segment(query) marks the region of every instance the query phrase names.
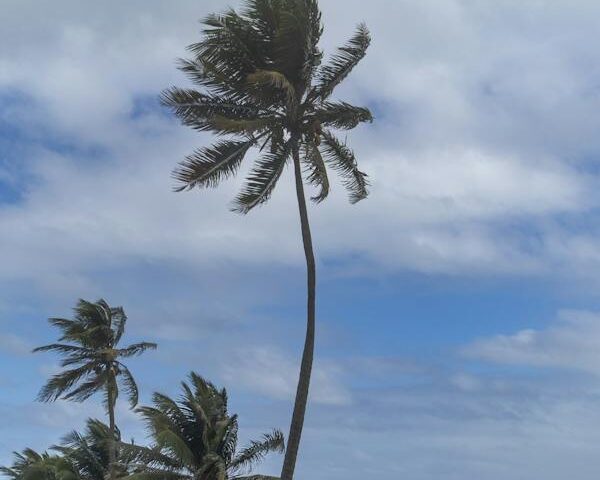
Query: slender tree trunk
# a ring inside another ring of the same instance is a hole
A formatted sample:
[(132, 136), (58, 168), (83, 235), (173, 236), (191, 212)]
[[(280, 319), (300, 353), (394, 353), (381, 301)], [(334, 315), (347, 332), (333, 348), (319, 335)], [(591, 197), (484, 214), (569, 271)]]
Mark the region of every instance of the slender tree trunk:
[(115, 404), (113, 392), (109, 382), (107, 389), (109, 424), (109, 433), (110, 437), (108, 446), (109, 468), (108, 480), (116, 480), (116, 473), (115, 469), (116, 457), (116, 447), (115, 434), (116, 430), (115, 419)]
[(294, 472), (304, 421), (308, 397), (314, 352), (315, 332), (316, 272), (316, 268), (303, 184), (298, 144), (295, 144), (292, 150), (294, 166), (296, 191), (300, 217), (301, 229), (307, 269), (307, 322), (306, 335), (293, 413), (287, 442), (287, 446), (280, 480), (292, 480)]

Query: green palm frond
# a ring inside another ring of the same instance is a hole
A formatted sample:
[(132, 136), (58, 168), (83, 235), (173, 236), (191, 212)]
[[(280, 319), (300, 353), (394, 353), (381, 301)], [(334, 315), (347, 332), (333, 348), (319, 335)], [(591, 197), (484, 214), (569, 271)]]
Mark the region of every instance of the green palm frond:
[(134, 408), (138, 404), (139, 396), (139, 392), (137, 384), (133, 376), (130, 371), (125, 365), (118, 361), (120, 372), (120, 378), (131, 407)]
[(88, 376), (95, 369), (95, 364), (86, 364), (80, 367), (65, 371), (52, 377), (40, 391), (38, 395), (38, 400), (44, 402), (54, 401), (59, 398), (75, 384)]
[(179, 191), (196, 187), (216, 187), (220, 182), (236, 173), (245, 155), (255, 142), (254, 138), (249, 140), (238, 141), (228, 140), (222, 141), (211, 147), (207, 147), (197, 150), (191, 155), (187, 156), (185, 159), (173, 173), (173, 177), (182, 185), (175, 189)]
[(248, 176), (245, 186), (236, 199), (234, 205), (233, 210), (239, 213), (247, 213), (258, 205), (267, 201), (270, 197), (283, 171), (291, 152), (291, 146), (289, 140), (273, 153), (265, 154), (256, 162), (255, 166)]
[(321, 125), (338, 129), (352, 129), (364, 122), (372, 122), (373, 118), (371, 113), (368, 108), (354, 106), (345, 102), (334, 103), (330, 102), (325, 102), (320, 106), (315, 115)]
[(125, 348), (117, 350), (118, 356), (124, 358), (142, 355), (141, 354), (148, 350), (154, 350), (157, 348), (157, 344), (152, 342), (142, 342), (133, 344)]
[(132, 465), (133, 470), (139, 470), (148, 467), (152, 468), (156, 465), (163, 471), (179, 471), (185, 467), (182, 463), (171, 456), (163, 454), (159, 446), (149, 447), (141, 446), (129, 443), (120, 443), (119, 448), (122, 460), (128, 464)]
[(161, 103), (170, 108), (182, 122), (185, 125), (194, 127), (198, 123), (210, 118), (216, 115), (220, 115), (232, 118), (255, 119), (265, 112), (257, 106), (253, 105), (247, 101), (241, 102), (223, 95), (216, 95), (204, 94), (192, 89), (184, 89), (173, 87), (164, 91), (161, 95)]
[(326, 168), (323, 158), (318, 147), (314, 142), (310, 141), (303, 145), (303, 156), (307, 181), (319, 189), (318, 194), (310, 198), (316, 203), (319, 203), (325, 199), (329, 194), (330, 186)]
[(263, 435), (263, 439), (259, 441), (253, 441), (236, 456), (230, 464), (230, 468), (234, 471), (250, 468), (253, 464), (262, 460), (266, 454), (273, 452), (283, 453), (285, 446), (284, 438), (282, 432), (278, 430), (274, 430), (273, 432)]
[(344, 143), (340, 142), (331, 132), (324, 131), (323, 134), (323, 143), (322, 148), (324, 152), (326, 162), (330, 164), (340, 175), (343, 183), (349, 193), (351, 203), (355, 203), (367, 197), (368, 195), (368, 185), (367, 175), (359, 170), (357, 164), (353, 151)]
[(370, 34), (365, 24), (360, 24), (356, 32), (346, 45), (338, 49), (338, 53), (332, 57), (329, 64), (322, 66), (317, 77), (317, 83), (310, 95), (312, 98), (324, 100), (332, 94), (334, 89), (347, 77), (365, 55), (371, 41)]

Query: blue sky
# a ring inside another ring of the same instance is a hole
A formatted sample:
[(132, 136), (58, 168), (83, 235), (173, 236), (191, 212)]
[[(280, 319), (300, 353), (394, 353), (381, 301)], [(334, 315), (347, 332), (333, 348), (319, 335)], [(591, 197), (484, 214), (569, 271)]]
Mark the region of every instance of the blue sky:
[[(347, 137), (373, 184), (370, 198), (352, 207), (338, 182), (327, 202), (310, 208), (319, 270), (317, 362), (298, 470), (298, 479), (411, 478), (552, 480), (597, 478), (600, 435), (600, 225), (598, 188), (600, 137), (600, 54), (596, 46), (600, 5), (591, 1), (484, 2), (460, 0), (388, 1), (321, 0), (327, 30), (322, 42), (327, 53), (346, 40), (357, 22), (365, 20), (375, 37), (368, 56), (338, 93), (338, 98), (372, 107), (377, 119)], [(276, 426), (287, 431), (304, 329), (304, 267), (291, 173), (288, 168), (269, 204), (243, 217), (227, 210), (244, 175), (213, 191), (173, 194), (170, 173), (178, 160), (211, 137), (186, 130), (160, 108), (155, 98), (165, 86), (185, 84), (174, 62), (198, 36), (198, 19), (231, 4), (220, 0), (101, 2), (8, 0), (3, 3), (0, 50), (0, 417), (0, 464), (24, 446), (44, 449), (91, 416), (103, 416), (99, 402), (36, 404), (35, 392), (57, 368), (56, 357), (30, 354), (30, 349), (55, 338), (45, 321), (49, 316), (67, 316), (78, 297), (123, 305), (129, 316), (127, 341), (158, 341), (160, 349), (132, 362), (145, 404), (154, 389), (176, 395), (178, 383), (192, 369), (228, 388), (246, 440)], [(140, 420), (122, 404), (118, 412), (123, 435), (145, 441)], [(281, 458), (271, 458), (262, 470), (276, 474)]]

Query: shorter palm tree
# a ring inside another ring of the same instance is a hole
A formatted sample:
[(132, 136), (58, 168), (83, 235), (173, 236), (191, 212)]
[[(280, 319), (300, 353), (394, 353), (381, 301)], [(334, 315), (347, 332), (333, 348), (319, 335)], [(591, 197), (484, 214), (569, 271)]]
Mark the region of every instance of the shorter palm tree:
[(63, 455), (71, 464), (76, 472), (78, 480), (105, 480), (111, 473), (111, 462), (108, 454), (110, 446), (114, 443), (117, 447), (115, 451), (114, 473), (117, 478), (125, 477), (128, 473), (128, 464), (122, 457), (119, 446), (121, 439), (120, 431), (117, 427), (114, 432), (104, 423), (95, 419), (88, 419), (84, 433), (73, 431), (63, 438), (61, 445), (51, 448)]
[[(0, 467), (0, 472), (13, 480), (104, 480), (110, 472), (108, 449), (111, 437), (110, 427), (96, 419), (88, 419), (84, 434), (74, 431), (65, 436), (60, 445), (49, 448), (56, 453), (50, 454), (46, 452), (41, 454), (29, 448), (20, 453), (15, 452), (15, 459), (11, 467)], [(117, 450), (116, 476), (120, 478), (128, 475), (128, 466)], [(120, 432), (116, 428), (114, 438), (115, 442), (120, 445)]]
[(46, 452), (39, 453), (28, 447), (21, 452), (14, 452), (14, 460), (11, 467), (0, 467), (0, 473), (13, 480), (80, 480), (70, 461), (61, 455), (50, 454)]
[(60, 329), (62, 333), (58, 343), (36, 348), (33, 352), (48, 351), (56, 352), (64, 356), (60, 366), (68, 368), (52, 377), (41, 390), (38, 396), (39, 401), (54, 401), (60, 398), (67, 400), (84, 401), (97, 392), (104, 392), (104, 404), (109, 417), (110, 445), (107, 445), (111, 480), (117, 478), (114, 470), (116, 442), (112, 439), (116, 436), (115, 407), (120, 385), (125, 390), (132, 408), (138, 404), (138, 388), (133, 376), (121, 360), (142, 354), (145, 350), (157, 348), (156, 344), (147, 342), (137, 343), (120, 349), (118, 345), (124, 333), (127, 317), (122, 307), (111, 307), (102, 299), (94, 303), (80, 299), (74, 310), (74, 319), (54, 318), (49, 319), (50, 324)]
[(150, 448), (124, 444), (122, 448), (125, 456), (137, 462), (137, 471), (131, 476), (136, 480), (265, 480), (275, 478), (259, 475), (248, 475), (251, 468), (267, 454), (271, 452), (284, 453), (284, 435), (278, 430), (265, 434), (261, 440), (253, 442), (237, 452), (238, 430), (237, 415), (229, 415), (227, 408), (227, 394), (225, 389), (220, 390), (197, 374), (192, 372), (189, 377), (189, 383), (182, 382), (182, 395), (178, 402), (161, 393), (155, 393), (153, 397), (154, 407), (140, 407), (138, 411), (144, 419), (155, 443)]

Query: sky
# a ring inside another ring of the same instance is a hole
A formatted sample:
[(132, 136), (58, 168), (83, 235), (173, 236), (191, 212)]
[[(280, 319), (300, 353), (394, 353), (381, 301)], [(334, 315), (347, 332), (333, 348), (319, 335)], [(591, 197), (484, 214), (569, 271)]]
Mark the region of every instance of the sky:
[[(315, 369), (296, 479), (350, 480), (368, 478), (519, 480), (596, 479), (600, 464), (600, 172), (600, 5), (597, 1), (370, 0), (321, 0), (325, 32), (322, 43), (326, 55), (345, 42), (358, 22), (365, 21), (374, 35), (371, 50), (334, 97), (371, 108), (377, 120), (348, 134), (348, 140), (372, 183), (370, 198), (351, 206), (341, 183), (335, 182), (327, 202), (309, 207), (318, 267), (318, 325)], [(125, 342), (156, 341), (160, 348), (130, 362), (147, 405), (154, 390), (177, 396), (180, 381), (193, 369), (229, 391), (232, 411), (239, 413), (243, 441), (274, 428), (288, 429), (304, 332), (305, 271), (291, 168), (287, 168), (270, 202), (244, 217), (229, 211), (250, 160), (238, 177), (213, 190), (173, 193), (170, 171), (183, 156), (212, 139), (181, 126), (156, 100), (163, 88), (187, 85), (175, 62), (200, 35), (199, 20), (209, 13), (240, 5), (234, 0), (102, 2), (3, 0), (0, 14), (0, 465), (10, 462), (12, 452), (29, 446), (44, 450), (91, 416), (103, 418), (101, 402), (37, 404), (36, 391), (58, 368), (58, 359), (50, 354), (31, 354), (31, 349), (57, 338), (45, 319), (70, 316), (78, 297), (125, 307), (129, 320)], [(122, 402), (117, 415), (124, 437), (147, 442), (140, 419)], [(260, 469), (276, 475), (283, 458), (273, 456)]]

